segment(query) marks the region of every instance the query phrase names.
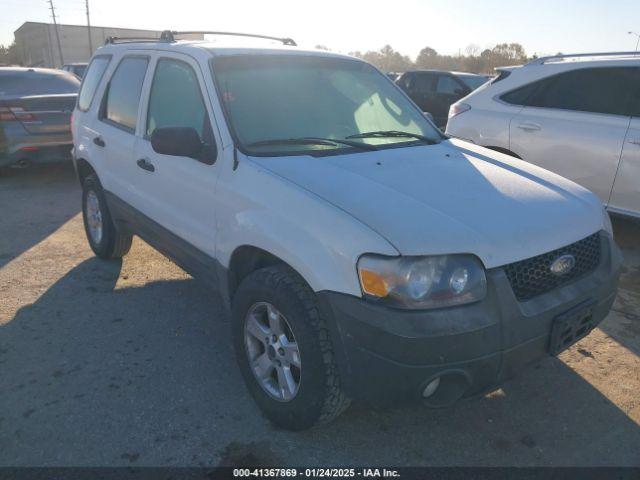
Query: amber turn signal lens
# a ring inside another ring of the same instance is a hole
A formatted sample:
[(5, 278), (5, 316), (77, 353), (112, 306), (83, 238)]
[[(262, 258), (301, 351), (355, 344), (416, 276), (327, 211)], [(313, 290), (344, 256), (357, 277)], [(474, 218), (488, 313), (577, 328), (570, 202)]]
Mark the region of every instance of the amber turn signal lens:
[(389, 291), (387, 284), (382, 276), (375, 272), (361, 268), (360, 273), (360, 277), (363, 291), (367, 294), (379, 297), (385, 297), (388, 295)]

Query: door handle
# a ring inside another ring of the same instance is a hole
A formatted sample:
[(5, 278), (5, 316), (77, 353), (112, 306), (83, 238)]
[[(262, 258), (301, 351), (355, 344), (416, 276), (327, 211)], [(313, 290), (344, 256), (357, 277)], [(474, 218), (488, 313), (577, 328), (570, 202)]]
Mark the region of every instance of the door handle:
[(516, 127), (525, 131), (537, 131), (541, 130), (541, 126), (539, 124), (526, 122), (518, 125)]
[(640, 138), (636, 138), (628, 140), (628, 144), (629, 143), (640, 146)]
[(155, 171), (155, 167), (154, 166), (150, 161), (145, 158), (140, 158), (142, 159), (137, 160), (137, 165), (141, 168), (145, 170), (150, 172), (154, 172)]
[(104, 147), (107, 145), (101, 137), (96, 137), (93, 139), (93, 143), (98, 146), (100, 147)]

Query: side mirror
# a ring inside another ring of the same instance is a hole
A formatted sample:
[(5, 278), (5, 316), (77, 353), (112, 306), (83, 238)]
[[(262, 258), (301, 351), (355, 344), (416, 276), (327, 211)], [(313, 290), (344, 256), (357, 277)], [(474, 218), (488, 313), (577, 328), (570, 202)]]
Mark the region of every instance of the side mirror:
[(195, 159), (199, 159), (204, 149), (204, 145), (199, 135), (193, 127), (161, 127), (156, 129), (152, 132), (151, 139), (151, 146), (156, 153), (168, 155), (190, 157)]

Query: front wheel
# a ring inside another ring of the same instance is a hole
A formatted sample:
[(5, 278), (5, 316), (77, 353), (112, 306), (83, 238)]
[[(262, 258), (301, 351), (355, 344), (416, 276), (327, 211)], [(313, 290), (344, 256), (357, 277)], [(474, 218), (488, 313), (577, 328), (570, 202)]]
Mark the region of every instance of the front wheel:
[(350, 402), (343, 393), (328, 331), (324, 322), (320, 316), (315, 295), (299, 275), (284, 265), (259, 270), (251, 274), (242, 282), (233, 300), (233, 320), (232, 331), (237, 360), (250, 393), (266, 416), (278, 426), (292, 430), (300, 430), (309, 428), (316, 424), (329, 422), (345, 410)]
[(96, 175), (89, 175), (83, 182), (83, 193), (82, 198), (83, 210), (83, 218), (86, 235), (91, 248), (98, 257), (105, 259), (121, 258), (129, 251), (132, 241), (132, 236), (117, 230), (110, 215), (102, 188)]

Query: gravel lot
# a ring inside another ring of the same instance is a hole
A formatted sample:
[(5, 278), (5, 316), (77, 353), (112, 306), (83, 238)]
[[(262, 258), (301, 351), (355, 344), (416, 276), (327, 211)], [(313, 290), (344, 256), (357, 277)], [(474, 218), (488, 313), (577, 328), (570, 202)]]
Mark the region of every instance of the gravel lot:
[(625, 269), (618, 301), (601, 328), (557, 358), (547, 358), (491, 394), (436, 411), (415, 407), (390, 410), (373, 410), (354, 406), (330, 426), (299, 433), (276, 430), (262, 417), (246, 391), (233, 357), (228, 319), (217, 296), (137, 238), (124, 262), (106, 262), (94, 258), (85, 240), (80, 211), (80, 191), (69, 164), (9, 171), (0, 176), (0, 451), (0, 465), (112, 466), (252, 464), (283, 465), (544, 465), (640, 465), (640, 225), (616, 220), (616, 235), (625, 255)]

